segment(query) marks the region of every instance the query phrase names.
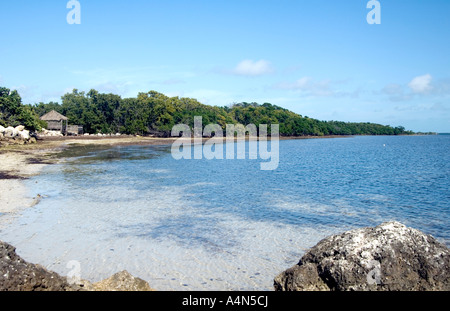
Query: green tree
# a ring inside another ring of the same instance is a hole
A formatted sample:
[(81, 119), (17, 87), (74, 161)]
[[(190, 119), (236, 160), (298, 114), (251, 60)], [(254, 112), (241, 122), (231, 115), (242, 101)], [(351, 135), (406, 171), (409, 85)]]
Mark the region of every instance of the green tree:
[(33, 131), (39, 131), (44, 123), (40, 120), (37, 114), (28, 106), (22, 105), (22, 100), (19, 94), (16, 90), (11, 91), (10, 89), (4, 87), (0, 87), (0, 125), (5, 126), (13, 126), (24, 125), (28, 130)]
[[(360, 123), (336, 121), (322, 121), (297, 114), (284, 108), (268, 103), (260, 105), (254, 102), (237, 103), (224, 107), (205, 105), (192, 98), (169, 97), (156, 91), (142, 92), (135, 97), (123, 99), (119, 96), (114, 94), (104, 94), (92, 89), (86, 94), (75, 89), (62, 97), (62, 104), (51, 102), (47, 104), (41, 103), (29, 107), (33, 113), (41, 115), (53, 109), (69, 117), (69, 123), (83, 125), (85, 132), (94, 134), (99, 132), (110, 133), (118, 132), (130, 134), (168, 136), (175, 124), (186, 124), (193, 129), (195, 116), (202, 116), (204, 126), (211, 123), (219, 124), (225, 132), (226, 124), (255, 124), (258, 128), (259, 124), (280, 124), (280, 136), (302, 136), (309, 135), (313, 136), (334, 135), (389, 135), (412, 134), (400, 126), (394, 127), (365, 122)], [(30, 119), (29, 112), (15, 113), (16, 108), (20, 102), (20, 96), (8, 90), (7, 105), (5, 99), (0, 99), (0, 122), (5, 119), (6, 114), (11, 121), (15, 118)]]

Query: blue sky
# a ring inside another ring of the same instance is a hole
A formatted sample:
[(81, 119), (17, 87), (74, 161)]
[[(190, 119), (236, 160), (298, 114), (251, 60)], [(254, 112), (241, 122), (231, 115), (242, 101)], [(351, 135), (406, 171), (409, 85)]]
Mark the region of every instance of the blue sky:
[(287, 108), (297, 113), (322, 120), (365, 121), (395, 126), (402, 125), (414, 131), (450, 132), (450, 0), (381, 0), (381, 25), (369, 25), (366, 20), (368, 0), (339, 0), (303, 1), (209, 0), (121, 1), (81, 0), (81, 25), (68, 25), (66, 17), (70, 10), (66, 8), (68, 0), (2, 1), (0, 16), (2, 39), (0, 46), (0, 85), (19, 90), (24, 103), (60, 101), (61, 96), (75, 88), (88, 92), (91, 88), (133, 98), (140, 92), (155, 90), (170, 96), (193, 97), (206, 104), (223, 106), (235, 102), (267, 102)]

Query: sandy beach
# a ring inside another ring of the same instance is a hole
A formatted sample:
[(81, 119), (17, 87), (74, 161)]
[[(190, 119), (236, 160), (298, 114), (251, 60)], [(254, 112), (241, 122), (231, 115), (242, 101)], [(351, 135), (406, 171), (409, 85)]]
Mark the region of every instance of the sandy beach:
[(60, 161), (57, 155), (67, 147), (75, 144), (80, 145), (164, 145), (173, 142), (172, 138), (127, 137), (113, 137), (109, 138), (97, 137), (46, 138), (37, 142), (36, 144), (15, 146), (6, 146), (0, 147), (0, 214), (12, 213), (23, 208), (31, 207), (37, 203), (39, 198), (32, 197), (28, 196), (28, 192), (23, 182), (26, 179), (37, 174), (47, 165)]
[(15, 211), (20, 208), (29, 207), (35, 204), (36, 198), (28, 197), (27, 194), (27, 190), (23, 182), (23, 180), (39, 173), (46, 164), (45, 159), (49, 154), (44, 150), (34, 149), (25, 149), (23, 150), (1, 150), (0, 157), (0, 213), (10, 213)]

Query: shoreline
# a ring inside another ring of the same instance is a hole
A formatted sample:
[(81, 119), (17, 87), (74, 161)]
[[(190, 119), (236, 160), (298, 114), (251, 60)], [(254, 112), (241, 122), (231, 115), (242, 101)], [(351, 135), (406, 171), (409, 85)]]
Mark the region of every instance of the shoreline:
[[(33, 198), (28, 196), (28, 191), (23, 181), (31, 177), (39, 174), (46, 165), (54, 164), (61, 160), (57, 155), (64, 151), (67, 147), (74, 146), (138, 146), (169, 145), (178, 140), (179, 137), (151, 137), (124, 135), (120, 136), (97, 136), (92, 135), (86, 136), (44, 137), (40, 137), (35, 144), (21, 145), (0, 146), (0, 190), (0, 217), (4, 214), (12, 213), (20, 209), (34, 206), (40, 198)], [(326, 139), (337, 138), (350, 138), (358, 135), (328, 135), (326, 136), (280, 136), (278, 140)], [(202, 142), (214, 140), (214, 137), (203, 137)], [(226, 137), (216, 139), (225, 142)], [(266, 138), (270, 140), (270, 136)], [(248, 140), (248, 136), (244, 139)]]
[[(66, 138), (60, 139), (40, 140), (37, 144), (20, 146), (9, 146), (5, 148), (0, 148), (0, 184), (2, 191), (0, 191), (0, 227), (6, 226), (10, 219), (21, 215), (24, 210), (29, 210), (33, 213), (33, 205), (39, 202), (34, 198), (25, 198), (21, 196), (21, 191), (27, 191), (28, 186), (34, 187), (25, 179), (41, 173), (45, 166), (64, 161), (65, 157), (64, 151), (68, 147), (83, 150), (86, 146), (90, 146), (96, 150), (98, 145), (100, 150), (101, 149), (119, 145), (168, 145), (175, 139), (171, 138), (154, 138), (132, 137), (110, 138), (103, 137), (94, 139), (80, 139)], [(22, 188), (7, 190), (13, 199), (9, 206), (11, 209), (6, 213), (11, 213), (11, 216), (2, 214), (3, 202), (3, 189), (10, 189), (12, 184), (22, 184)], [(27, 222), (24, 229), (32, 233), (38, 232), (42, 225), (40, 221), (35, 222)], [(28, 245), (32, 247), (28, 255), (39, 253), (37, 245), (41, 245), (35, 241), (31, 241)], [(141, 276), (137, 271), (129, 270), (133, 274), (143, 278), (148, 281), (160, 278), (152, 275)], [(61, 267), (61, 263), (54, 261), (51, 269), (63, 274), (66, 270), (56, 270), (55, 267)], [(116, 252), (113, 256), (120, 252), (121, 248), (116, 245), (108, 246), (110, 251)], [(188, 286), (189, 280), (180, 279), (180, 286)], [(107, 272), (106, 276), (123, 269), (119, 267), (113, 271)], [(22, 205), (17, 207), (14, 211), (14, 204), (19, 204), (19, 198)], [(95, 279), (86, 278), (93, 282), (103, 278)], [(67, 256), (68, 259), (78, 258), (73, 256)], [(33, 260), (31, 262), (39, 262), (39, 260)], [(152, 284), (152, 287), (159, 283)], [(3, 162), (9, 162), (4, 165)], [(170, 287), (174, 289), (179, 287)], [(20, 243), (16, 244), (21, 247)], [(172, 278), (167, 284), (171, 282)]]
[(0, 149), (0, 209), (0, 217), (4, 214), (9, 214), (21, 209), (31, 207), (37, 203), (35, 198), (29, 196), (27, 187), (23, 181), (31, 177), (39, 174), (44, 167), (50, 163), (49, 155), (56, 151), (49, 149), (36, 149), (20, 148), (15, 147), (8, 150)]
[(39, 174), (45, 166), (56, 163), (61, 160), (57, 157), (61, 153), (68, 147), (76, 145), (116, 146), (123, 145), (164, 145), (172, 143), (174, 139), (149, 138), (139, 137), (128, 137), (106, 138), (102, 137), (94, 138), (84, 138), (65, 137), (61, 138), (46, 138), (38, 140), (36, 144), (24, 145), (13, 145), (0, 147), (0, 217), (6, 214), (10, 214), (18, 211), (22, 209), (31, 207), (38, 203), (39, 198), (30, 197), (27, 187), (23, 181)]
[[(64, 151), (69, 146), (138, 146), (169, 145), (179, 139), (178, 137), (154, 137), (134, 136), (128, 135), (104, 137), (91, 135), (86, 136), (44, 137), (40, 137), (35, 144), (23, 145), (13, 145), (0, 147), (0, 190), (0, 217), (5, 214), (13, 213), (23, 208), (31, 207), (38, 203), (39, 198), (28, 197), (28, 190), (23, 181), (31, 177), (39, 174), (46, 165), (50, 165), (62, 160), (57, 156)], [(278, 140), (320, 139), (333, 138), (350, 138), (356, 135), (329, 135), (327, 136), (280, 136)], [(204, 137), (202, 143), (215, 138)], [(216, 139), (225, 141), (226, 137)], [(270, 140), (270, 136), (266, 138)]]

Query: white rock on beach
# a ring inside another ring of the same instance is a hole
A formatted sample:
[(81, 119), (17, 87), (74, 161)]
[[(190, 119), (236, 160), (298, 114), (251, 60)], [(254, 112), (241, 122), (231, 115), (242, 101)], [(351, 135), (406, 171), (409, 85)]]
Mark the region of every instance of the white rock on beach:
[(9, 138), (13, 138), (17, 136), (18, 135), (18, 131), (14, 128), (10, 126), (6, 128), (4, 133), (5, 137)]
[(62, 135), (61, 131), (48, 130), (44, 128), (43, 127), (39, 133), (39, 135), (44, 136), (49, 136), (53, 137), (58, 136), (63, 136), (63, 133)]
[(30, 139), (29, 131), (27, 130), (23, 130), (19, 132), (19, 136), (23, 139), (26, 140)]
[(20, 125), (16, 127), (9, 126), (5, 128), (1, 125), (0, 132), (0, 140), (5, 141), (6, 141), (5, 145), (12, 144), (18, 144), (20, 145), (30, 143), (34, 143), (36, 142), (35, 138), (31, 138), (30, 131), (25, 129), (24, 125)]

